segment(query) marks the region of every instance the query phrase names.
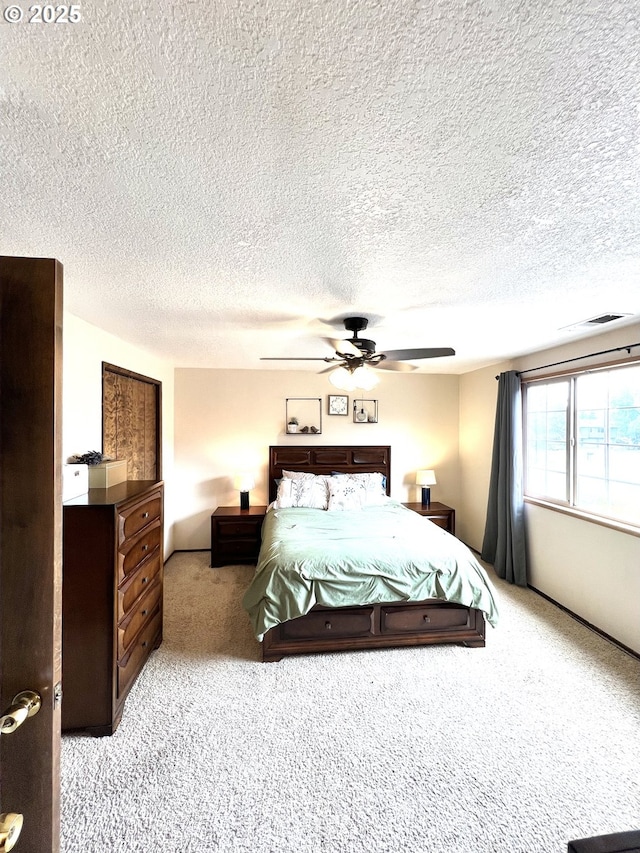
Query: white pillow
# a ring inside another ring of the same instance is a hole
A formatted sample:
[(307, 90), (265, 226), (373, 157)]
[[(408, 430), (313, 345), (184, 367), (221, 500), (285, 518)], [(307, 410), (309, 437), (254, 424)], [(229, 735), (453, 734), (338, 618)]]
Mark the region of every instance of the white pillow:
[(384, 476), (378, 472), (367, 472), (363, 473), (355, 473), (336, 475), (347, 478), (358, 484), (361, 484), (365, 490), (365, 505), (371, 506), (386, 503), (388, 499), (384, 484)]
[(326, 510), (328, 506), (328, 492), (327, 485), (328, 477), (305, 474), (301, 477), (291, 478), (283, 478), (278, 487), (276, 502), (277, 508), (303, 507)]
[(349, 510), (359, 510), (366, 505), (366, 491), (364, 482), (356, 479), (347, 475), (339, 475), (330, 477), (328, 485), (329, 494), (328, 509), (340, 511)]

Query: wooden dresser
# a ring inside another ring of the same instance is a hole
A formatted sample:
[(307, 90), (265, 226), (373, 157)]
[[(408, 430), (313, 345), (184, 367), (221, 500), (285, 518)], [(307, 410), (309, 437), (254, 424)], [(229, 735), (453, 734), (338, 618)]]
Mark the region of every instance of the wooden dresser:
[(162, 642), (163, 560), (163, 483), (159, 481), (128, 481), (107, 489), (90, 489), (88, 493), (63, 504), (63, 679), (62, 730), (85, 729), (95, 735), (112, 735), (120, 722), (126, 697), (151, 652)]

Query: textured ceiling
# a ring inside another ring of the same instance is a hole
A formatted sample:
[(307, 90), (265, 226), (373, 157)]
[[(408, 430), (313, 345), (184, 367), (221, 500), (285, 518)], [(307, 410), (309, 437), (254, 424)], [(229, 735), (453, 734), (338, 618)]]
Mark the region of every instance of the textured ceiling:
[(19, 23), (0, 22), (1, 254), (57, 257), (64, 263), (67, 310), (119, 336), (188, 366), (316, 368), (304, 362), (259, 362), (260, 356), (322, 356), (332, 354), (322, 337), (341, 328), (335, 319), (353, 313), (372, 317), (368, 334), (381, 348), (453, 346), (458, 356), (420, 363), (429, 372), (460, 372), (590, 333), (558, 329), (604, 312), (640, 313), (640, 4), (626, 0), (289, 0), (133, 0), (129, 4), (94, 0), (82, 6), (80, 23), (27, 23), (29, 4), (19, 0), (25, 18)]

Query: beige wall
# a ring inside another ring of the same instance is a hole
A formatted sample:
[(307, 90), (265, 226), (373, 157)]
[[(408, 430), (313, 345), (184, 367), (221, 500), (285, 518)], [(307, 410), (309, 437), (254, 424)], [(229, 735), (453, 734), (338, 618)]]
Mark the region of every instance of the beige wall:
[[(250, 497), (252, 504), (267, 503), (267, 472), (268, 446), (274, 444), (390, 444), (392, 448), (392, 496), (402, 500), (419, 500), (418, 490), (412, 480), (418, 468), (429, 467), (435, 470), (438, 482), (432, 489), (432, 499), (456, 506), (459, 496), (458, 423), (458, 377), (384, 373), (378, 387), (367, 395), (379, 400), (379, 420), (377, 424), (354, 424), (351, 413), (347, 417), (327, 415), (327, 396), (333, 390), (326, 376), (304, 371), (177, 369), (175, 382), (176, 420), (176, 481), (180, 499), (176, 519), (176, 549), (210, 548), (210, 514), (218, 506), (239, 504), (239, 497), (232, 484), (232, 476), (238, 470), (249, 469), (257, 475), (257, 485)], [(323, 415), (322, 436), (291, 436), (284, 433), (286, 397), (320, 397)]]
[(174, 447), (174, 374), (173, 365), (121, 340), (70, 314), (65, 312), (63, 325), (63, 459), (92, 450), (102, 450), (102, 361), (108, 362), (162, 382), (162, 422), (163, 474), (166, 485), (165, 513), (167, 521), (165, 533), (165, 550), (167, 557), (173, 550), (173, 534), (172, 527), (174, 490), (172, 486)]
[[(528, 504), (525, 509), (530, 581), (532, 585), (595, 626), (640, 653), (640, 538), (545, 508)], [(462, 376), (460, 382), (460, 522), (458, 535), (477, 550), (482, 544), (490, 469), (497, 388), (495, 377), (499, 372), (511, 369), (523, 370), (640, 341), (640, 323), (519, 359)], [(625, 352), (576, 362), (572, 366), (584, 366), (623, 357)]]

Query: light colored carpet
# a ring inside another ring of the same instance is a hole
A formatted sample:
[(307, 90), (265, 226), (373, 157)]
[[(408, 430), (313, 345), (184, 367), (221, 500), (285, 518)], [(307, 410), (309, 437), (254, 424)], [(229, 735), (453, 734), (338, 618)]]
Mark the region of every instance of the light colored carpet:
[(306, 656), (263, 665), (240, 601), (254, 568), (241, 566), (209, 569), (207, 552), (173, 554), (166, 567), (165, 642), (151, 658), (127, 700), (122, 723), (112, 738), (64, 735), (62, 761), (62, 853), (154, 853), (158, 851), (258, 853), (399, 853), (564, 853), (569, 839), (640, 827), (640, 663), (585, 628), (534, 593), (495, 581), (502, 617), (497, 629), (488, 628), (485, 649), (447, 646)]

